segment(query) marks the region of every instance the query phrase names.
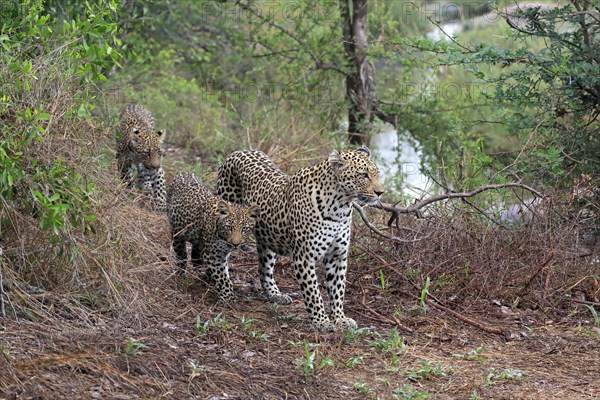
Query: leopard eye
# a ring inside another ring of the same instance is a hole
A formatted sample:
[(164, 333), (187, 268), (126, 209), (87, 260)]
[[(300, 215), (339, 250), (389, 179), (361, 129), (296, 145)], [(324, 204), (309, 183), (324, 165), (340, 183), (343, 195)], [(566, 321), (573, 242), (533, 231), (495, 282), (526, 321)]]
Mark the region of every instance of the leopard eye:
[(364, 172), (363, 175), (364, 178), (369, 178), (369, 173), (368, 172)]

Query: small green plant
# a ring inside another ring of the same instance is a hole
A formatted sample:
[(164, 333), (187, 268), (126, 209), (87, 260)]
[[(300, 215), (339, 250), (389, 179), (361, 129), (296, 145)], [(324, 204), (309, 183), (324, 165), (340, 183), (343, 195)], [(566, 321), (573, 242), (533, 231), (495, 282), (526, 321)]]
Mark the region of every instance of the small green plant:
[(592, 305), (585, 304), (585, 307), (589, 310), (592, 315), (594, 319), (594, 326), (599, 327), (600, 327), (600, 317), (595, 309)]
[(213, 321), (213, 325), (220, 328), (225, 331), (231, 330), (231, 326), (222, 312), (220, 312), (214, 317)]
[(245, 332), (247, 332), (250, 337), (266, 341), (267, 339), (268, 341), (268, 335), (265, 333), (261, 331), (254, 329), (254, 325), (255, 319), (243, 316), (241, 319), (242, 327)]
[(344, 336), (345, 342), (349, 344), (353, 342), (357, 339), (369, 333), (373, 332), (374, 331), (370, 328), (366, 327), (362, 328), (353, 328), (351, 327), (344, 331)]
[(195, 332), (198, 337), (201, 337), (206, 336), (209, 330), (210, 325), (210, 321), (206, 320), (208, 321), (202, 322), (202, 321), (199, 315), (198, 314), (196, 321), (195, 328)]
[(400, 307), (396, 308), (393, 314), (393, 317), (399, 319), (404, 315), (404, 309)]
[(481, 398), (479, 394), (476, 390), (474, 390), (471, 395), (469, 399), (470, 400), (481, 400)]
[(335, 361), (329, 356), (324, 356), (319, 363), (318, 368), (321, 369), (327, 367), (334, 367), (335, 365)]
[(428, 360), (424, 360), (419, 368), (411, 370), (408, 374), (409, 379), (414, 381), (423, 380), (428, 380), (433, 376), (438, 377), (442, 377), (446, 376), (451, 375), (453, 371), (452, 367), (445, 368), (439, 363), (432, 365)]
[(379, 272), (379, 276), (380, 286), (382, 290), (382, 291), (386, 291), (389, 287), (388, 283), (386, 281), (384, 273), (382, 269), (380, 269)]
[(356, 366), (363, 363), (364, 361), (364, 356), (363, 354), (359, 354), (350, 358), (345, 362), (345, 366), (351, 369), (352, 369)]
[(402, 336), (400, 336), (396, 328), (389, 331), (388, 337), (382, 340), (378, 341), (371, 342), (371, 346), (372, 346), (386, 353), (403, 354), (406, 350), (406, 344), (405, 344)]
[(279, 304), (275, 303), (270, 303), (269, 306), (270, 310), (276, 313), (280, 313), (280, 308)]
[(420, 310), (422, 314), (426, 314), (428, 307), (426, 303), (426, 297), (427, 297), (430, 285), (430, 278), (429, 275), (426, 279), (425, 286), (422, 290), (419, 302), (419, 310)]
[(129, 338), (125, 346), (124, 353), (129, 356), (135, 356), (139, 354), (144, 350), (148, 349), (149, 348), (146, 344), (137, 341), (132, 338)]
[(198, 376), (203, 372), (203, 368), (195, 363), (196, 362), (192, 361), (190, 363), (190, 370), (191, 368), (190, 375), (190, 381), (197, 377)]
[(249, 336), (263, 341), (267, 341), (269, 338), (269, 336), (264, 332), (255, 330), (251, 330), (249, 333)]
[(432, 398), (427, 391), (423, 392), (417, 390), (408, 384), (404, 384), (403, 386), (394, 390), (393, 393), (394, 399), (403, 400), (424, 400)]
[(243, 329), (247, 331), (252, 329), (254, 325), (255, 319), (248, 317), (244, 316), (243, 315), (241, 319), (242, 327)]
[(465, 354), (457, 353), (458, 354), (453, 354), (454, 357), (459, 358), (460, 358), (471, 361), (483, 361), (486, 359), (485, 358), (482, 354), (484, 346), (480, 344), (480, 346), (472, 350)]
[(517, 382), (519, 383), (526, 379), (525, 378), (523, 371), (514, 369), (506, 369), (499, 371), (495, 369), (491, 369), (489, 373), (487, 374), (484, 382), (484, 386), (488, 387), (494, 384), (502, 382), (511, 381)]
[(361, 379), (362, 380), (360, 380), (354, 384), (354, 390), (364, 395), (368, 395), (372, 390), (370, 386)]
[(302, 343), (303, 349), (303, 357), (295, 359), (294, 362), (297, 370), (301, 370), (304, 374), (305, 378), (308, 378), (313, 372), (315, 368), (315, 362), (317, 354), (317, 349), (311, 350), (313, 348), (317, 346), (304, 340)]
[(389, 363), (389, 367), (386, 368), (388, 369), (386, 370), (395, 372), (399, 370), (398, 366), (399, 364), (399, 359), (398, 354), (394, 353), (392, 353), (390, 357)]

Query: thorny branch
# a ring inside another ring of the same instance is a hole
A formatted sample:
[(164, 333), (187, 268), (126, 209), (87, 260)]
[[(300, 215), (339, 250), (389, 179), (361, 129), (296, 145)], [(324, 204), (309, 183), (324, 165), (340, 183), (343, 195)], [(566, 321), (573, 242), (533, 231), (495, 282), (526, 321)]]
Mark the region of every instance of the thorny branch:
[[(382, 203), (372, 206), (391, 213), (390, 218), (386, 224), (390, 228), (395, 221), (397, 229), (402, 230), (399, 224), (399, 218), (400, 214), (407, 214), (416, 213), (426, 206), (439, 201), (454, 199), (463, 199), (475, 196), (486, 191), (508, 188), (523, 188), (539, 198), (543, 197), (541, 193), (529, 186), (519, 183), (507, 183), (501, 184), (484, 185), (468, 192), (450, 192), (443, 194), (428, 197), (418, 201), (407, 207), (400, 207), (396, 204)], [(414, 243), (426, 239), (429, 235), (419, 238), (411, 239), (405, 239), (383, 231), (375, 226), (368, 218), (364, 211), (364, 207), (355, 203), (354, 207), (358, 212), (364, 222), (372, 231), (385, 238), (402, 243)]]

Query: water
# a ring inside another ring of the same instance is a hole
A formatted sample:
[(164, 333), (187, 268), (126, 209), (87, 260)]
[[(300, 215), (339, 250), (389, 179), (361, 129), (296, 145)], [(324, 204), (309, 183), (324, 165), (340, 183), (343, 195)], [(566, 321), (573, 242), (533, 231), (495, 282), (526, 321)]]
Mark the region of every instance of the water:
[(382, 176), (387, 183), (386, 187), (394, 187), (393, 182), (400, 178), (402, 182), (400, 188), (402, 194), (414, 198), (420, 198), (431, 191), (433, 187), (433, 182), (425, 175), (420, 170), (423, 156), (421, 150), (410, 143), (406, 140), (399, 141), (396, 130), (390, 125), (386, 125), (379, 134), (375, 135), (371, 140), (371, 144), (377, 156), (381, 168)]

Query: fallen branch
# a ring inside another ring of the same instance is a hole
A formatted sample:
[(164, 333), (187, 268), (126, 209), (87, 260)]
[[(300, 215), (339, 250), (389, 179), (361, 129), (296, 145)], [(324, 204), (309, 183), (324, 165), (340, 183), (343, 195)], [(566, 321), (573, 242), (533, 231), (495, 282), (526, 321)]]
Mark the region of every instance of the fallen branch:
[(396, 325), (401, 328), (401, 329), (410, 333), (414, 333), (414, 330), (400, 323), (400, 321), (395, 317), (391, 319), (379, 313), (375, 310), (369, 306), (363, 301), (361, 303), (363, 307), (367, 310), (372, 314), (371, 318), (375, 320), (380, 322), (385, 323), (392, 325)]
[(462, 315), (457, 312), (450, 309), (440, 304), (428, 297), (427, 297), (425, 301), (429, 305), (454, 317), (468, 324), (478, 328), (488, 333), (490, 333), (505, 336), (506, 332), (500, 328), (489, 326), (473, 320)]

